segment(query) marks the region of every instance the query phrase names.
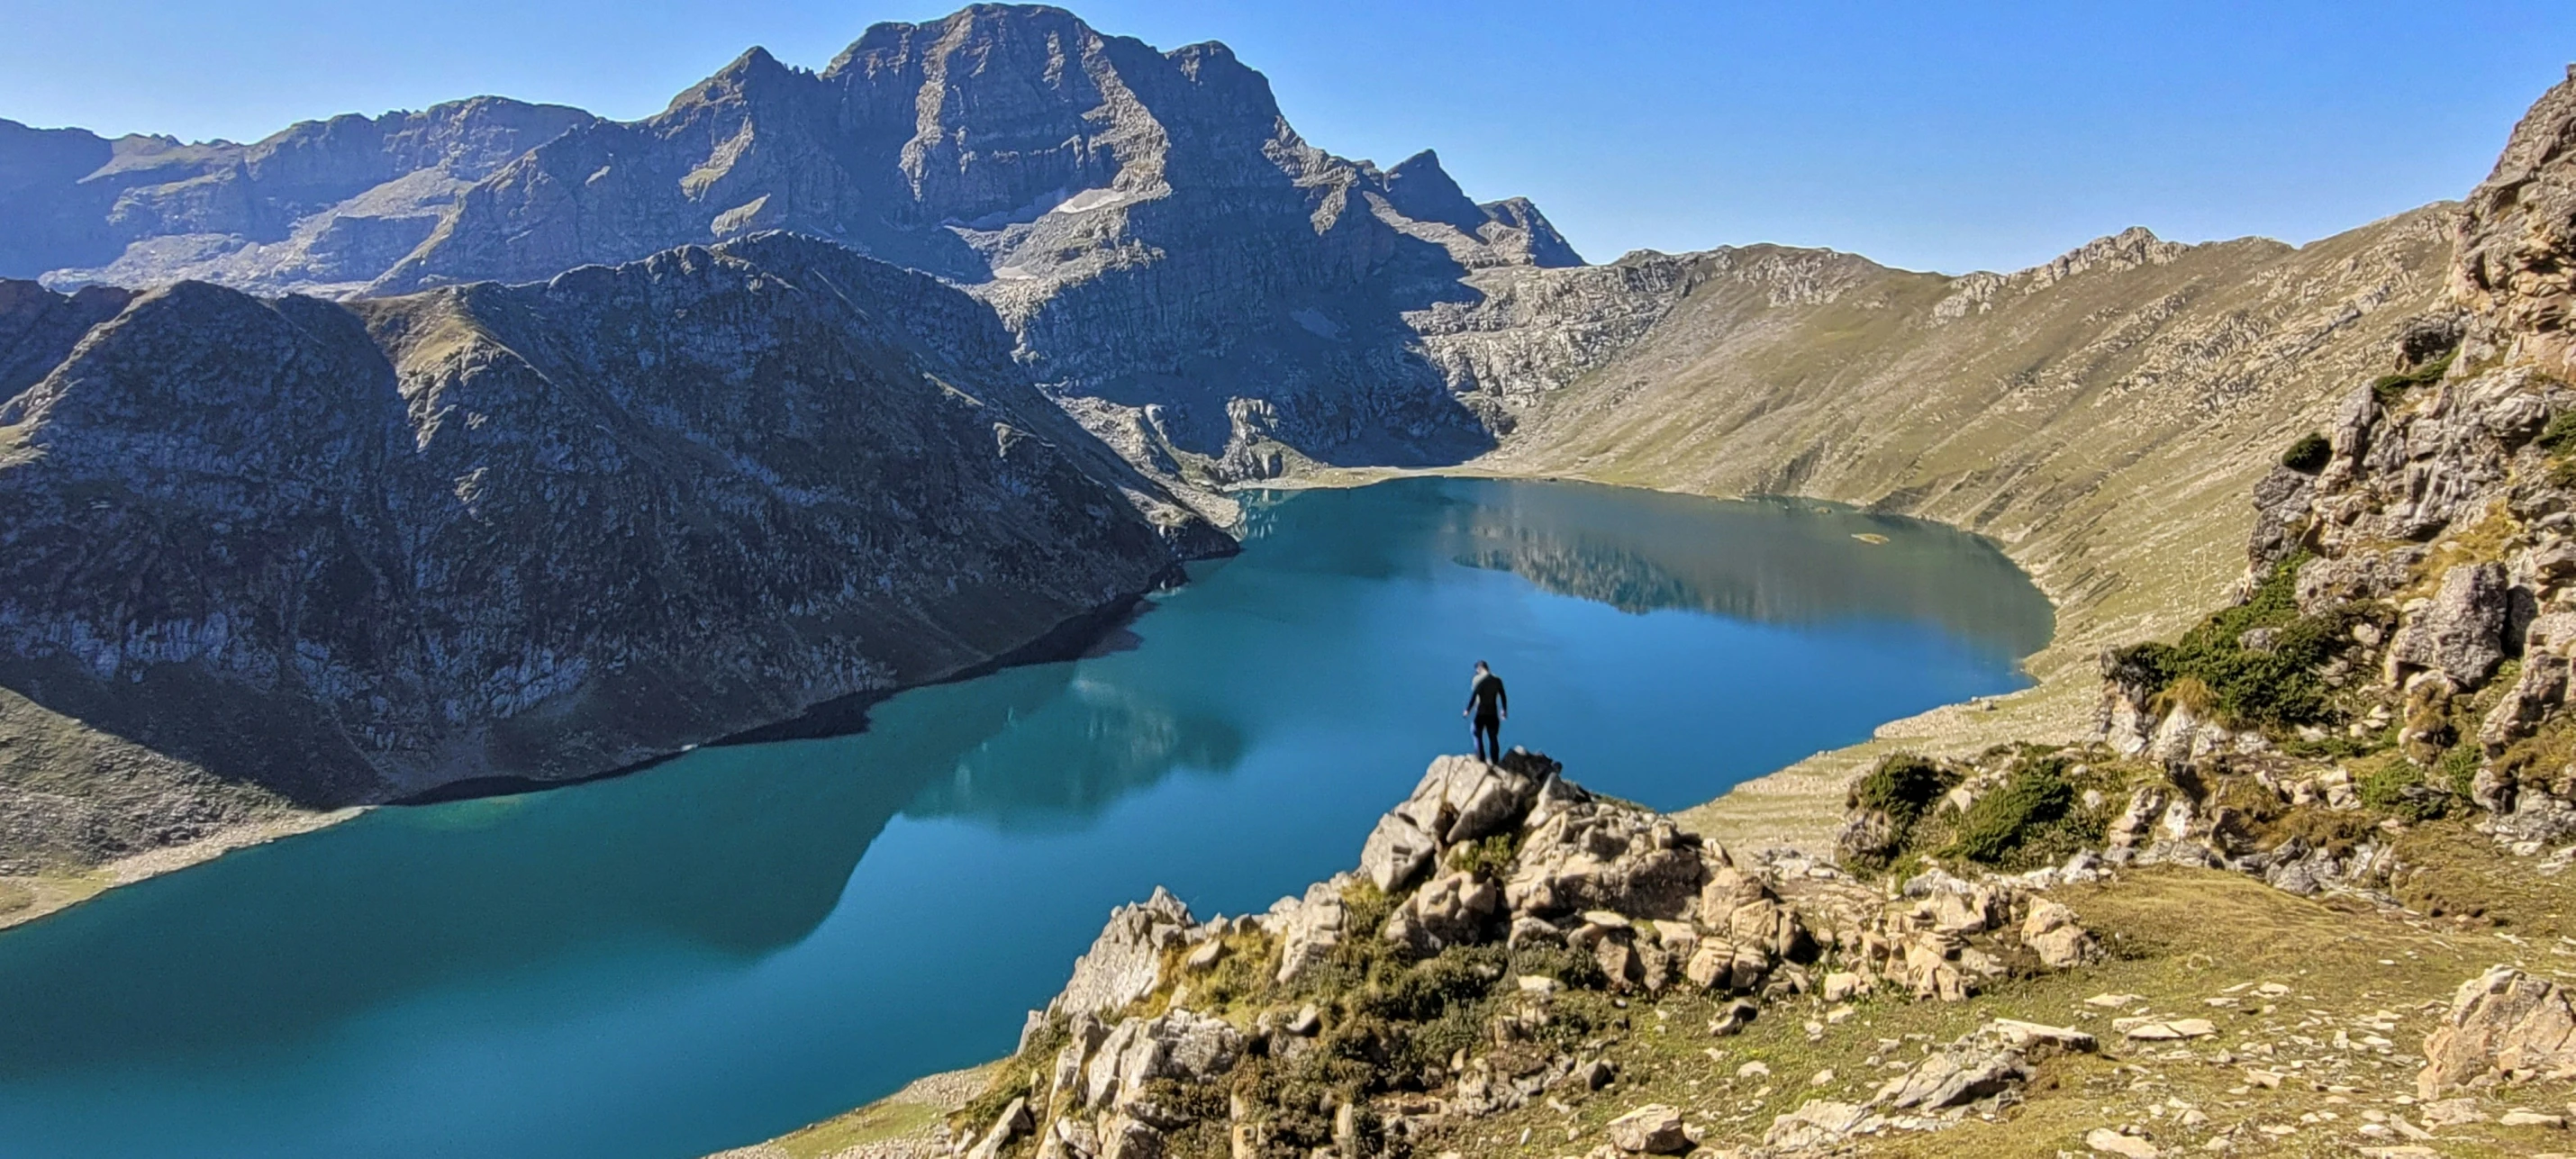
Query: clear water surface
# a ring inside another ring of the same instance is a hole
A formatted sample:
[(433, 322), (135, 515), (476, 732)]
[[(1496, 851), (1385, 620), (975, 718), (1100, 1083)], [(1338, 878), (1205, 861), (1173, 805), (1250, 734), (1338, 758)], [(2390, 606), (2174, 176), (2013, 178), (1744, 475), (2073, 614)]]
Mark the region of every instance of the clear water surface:
[(1487, 658), (1507, 680), (1515, 710), (1504, 739), (1558, 755), (1573, 777), (1626, 798), (1674, 808), (1928, 706), (2022, 686), (2016, 663), (2048, 639), (2049, 606), (1991, 545), (1937, 526), (1789, 502), (1728, 503), (1568, 484), (1415, 479), (1363, 489), (1257, 497), (1243, 556), (1208, 564), (1085, 657), (895, 696), (855, 736), (703, 749), (635, 775), (552, 792), (390, 810), (138, 885), (0, 936), (0, 1156), (685, 1157), (761, 1139), (885, 1094), (912, 1077), (1005, 1053), (1026, 1010), (1047, 1000), (1110, 907), (1167, 884), (1202, 914), (1250, 911), (1352, 863), (1372, 818), (1407, 791), (1432, 754), (1469, 748), (1462, 706), (1471, 661)]

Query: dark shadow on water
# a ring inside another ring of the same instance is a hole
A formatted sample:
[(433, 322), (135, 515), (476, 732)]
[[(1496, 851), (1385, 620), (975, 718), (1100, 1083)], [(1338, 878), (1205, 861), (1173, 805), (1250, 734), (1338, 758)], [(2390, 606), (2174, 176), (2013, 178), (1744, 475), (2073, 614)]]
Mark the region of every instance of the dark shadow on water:
[(800, 941), (831, 913), (859, 859), (896, 814), (967, 816), (1010, 829), (1069, 826), (1183, 767), (1220, 776), (1240, 760), (1246, 741), (1228, 721), (1183, 715), (1131, 695), (1078, 688), (1072, 663), (1014, 666), (967, 685), (915, 690), (918, 700), (881, 705), (901, 726), (870, 734), (698, 750), (645, 773), (573, 789), (380, 811), (318, 834), (237, 853), (214, 865), (125, 888), (0, 940), (0, 1079), (91, 1063), (172, 1059), (259, 1043), (279, 1049), (390, 1001), (607, 955), (680, 952), (749, 960)]

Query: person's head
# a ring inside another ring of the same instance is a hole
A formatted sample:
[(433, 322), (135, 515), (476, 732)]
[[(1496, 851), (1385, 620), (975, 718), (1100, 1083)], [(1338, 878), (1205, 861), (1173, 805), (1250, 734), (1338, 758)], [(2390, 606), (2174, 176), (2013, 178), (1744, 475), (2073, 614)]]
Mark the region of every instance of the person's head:
[(1477, 674), (1484, 674), (1489, 673), (1490, 669), (1486, 661), (1480, 660), (1474, 664), (1474, 669)]

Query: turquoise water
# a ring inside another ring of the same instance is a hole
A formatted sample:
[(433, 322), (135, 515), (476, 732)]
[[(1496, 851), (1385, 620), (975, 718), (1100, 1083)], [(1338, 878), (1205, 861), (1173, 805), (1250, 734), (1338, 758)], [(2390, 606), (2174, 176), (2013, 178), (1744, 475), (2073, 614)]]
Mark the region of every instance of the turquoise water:
[(1201, 913), (1251, 911), (1351, 863), (1373, 817), (1406, 792), (1433, 754), (1470, 747), (1460, 709), (1472, 660), (1491, 660), (1513, 696), (1504, 740), (1556, 754), (1576, 779), (1623, 797), (1674, 808), (1925, 707), (2024, 685), (2015, 663), (2048, 639), (2047, 603), (1989, 544), (1936, 526), (1783, 502), (1725, 503), (1566, 484), (1416, 479), (1364, 489), (1257, 498), (1244, 555), (1206, 565), (1078, 662), (1031, 666), (891, 698), (856, 736), (703, 749), (631, 776), (545, 793), (388, 810), (113, 893), (0, 937), (0, 1156), (689, 1156), (759, 1140), (882, 1095), (913, 1077), (1007, 1052), (1025, 1011), (1049, 998), (1110, 907), (1166, 884)]

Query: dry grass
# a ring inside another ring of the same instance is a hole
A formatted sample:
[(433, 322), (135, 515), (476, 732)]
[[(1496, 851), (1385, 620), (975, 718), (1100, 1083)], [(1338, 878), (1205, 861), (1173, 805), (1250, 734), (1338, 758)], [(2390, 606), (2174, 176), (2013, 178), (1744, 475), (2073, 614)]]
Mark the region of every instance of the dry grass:
[[(1814, 999), (1774, 1005), (1742, 1035), (1716, 1040), (1703, 1031), (1715, 1004), (1697, 997), (1633, 1006), (1630, 1031), (1606, 1051), (1623, 1075), (1609, 1090), (1566, 1109), (1541, 1104), (1467, 1126), (1435, 1144), (1471, 1155), (1553, 1157), (1590, 1150), (1608, 1119), (1649, 1101), (1680, 1106), (1713, 1144), (1758, 1142), (1771, 1120), (1813, 1097), (1857, 1102), (1929, 1050), (1999, 1016), (2088, 1029), (2104, 1041), (2103, 1053), (2046, 1062), (2020, 1106), (1990, 1121), (1972, 1119), (1947, 1131), (1862, 1139), (1858, 1153), (1895, 1156), (2052, 1156), (2085, 1153), (2081, 1137), (2097, 1127), (2134, 1127), (2168, 1149), (2195, 1149), (2225, 1133), (2235, 1155), (2351, 1154), (2356, 1146), (2407, 1142), (2361, 1135), (2366, 1113), (2420, 1119), (2412, 1088), (2420, 1040), (2459, 983), (2498, 960), (2533, 959), (2544, 969), (2566, 952), (2344, 901), (2303, 900), (2237, 874), (2156, 869), (2111, 885), (2057, 891), (2113, 948), (2109, 961), (2072, 971), (2008, 980), (1964, 1004), (1923, 1003), (1885, 995), (1861, 999), (1839, 1016)], [(2520, 1156), (2563, 1144), (2564, 1134), (2480, 1124), (2440, 1131), (2442, 1154)], [(2112, 1018), (2138, 1011), (2216, 1021), (2217, 1036), (2171, 1045), (2126, 1042), (2110, 1028)], [(2447, 857), (2479, 864), (2459, 871), (2529, 880), (2529, 874), (2449, 830), (2425, 836)], [(2570, 1092), (2532, 1090), (2479, 1099), (2490, 1117), (2511, 1105), (2556, 1109)], [(2563, 886), (2519, 890), (2507, 907), (2556, 912)], [(2083, 1001), (2101, 993), (2137, 995), (2135, 1002), (2108, 1010)], [(2251, 1081), (2249, 1070), (2283, 1075), (2277, 1088)], [(1737, 1078), (1739, 1068), (1758, 1061), (1769, 1076)], [(2181, 1123), (2185, 1106), (2208, 1117), (2196, 1128)], [(2289, 989), (2268, 999), (2253, 989), (2269, 982)]]

